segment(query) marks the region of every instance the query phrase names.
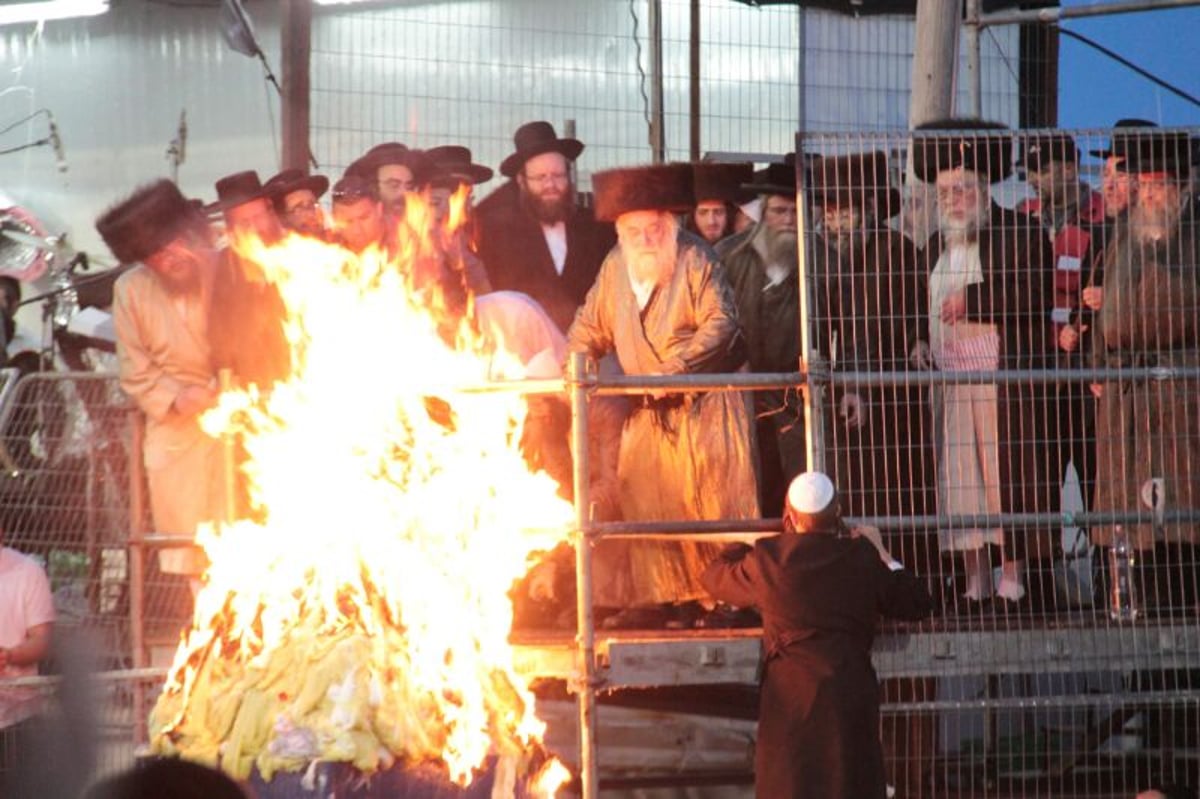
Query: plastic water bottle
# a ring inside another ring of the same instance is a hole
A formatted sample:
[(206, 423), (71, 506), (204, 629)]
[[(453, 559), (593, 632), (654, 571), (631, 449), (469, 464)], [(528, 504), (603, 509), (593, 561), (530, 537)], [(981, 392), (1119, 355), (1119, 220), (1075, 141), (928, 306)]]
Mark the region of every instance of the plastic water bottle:
[(1109, 552), (1111, 604), (1110, 609), (1110, 617), (1117, 621), (1133, 621), (1138, 617), (1138, 613), (1134, 580), (1133, 576), (1136, 554), (1122, 526), (1118, 525), (1114, 530), (1112, 545)]

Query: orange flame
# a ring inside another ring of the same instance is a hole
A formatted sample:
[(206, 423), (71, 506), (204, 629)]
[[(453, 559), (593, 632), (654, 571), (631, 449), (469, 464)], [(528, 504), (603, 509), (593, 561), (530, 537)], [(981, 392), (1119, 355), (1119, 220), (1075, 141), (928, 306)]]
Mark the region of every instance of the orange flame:
[(506, 594), (537, 557), (566, 538), (573, 514), (548, 475), (529, 472), (518, 447), (526, 405), (517, 393), (470, 391), (486, 382), (490, 362), (508, 355), (475, 333), (467, 305), (456, 318), (436, 289), (440, 270), (448, 268), (429, 234), (429, 206), (412, 197), (390, 252), (375, 246), (356, 258), (338, 246), (293, 236), (274, 246), (238, 240), (238, 251), (258, 263), (289, 309), (284, 329), (293, 352), (293, 376), (264, 394), (253, 388), (228, 392), (202, 422), (211, 435), (239, 433), (245, 450), (244, 474), (255, 518), (200, 529), (197, 538), (211, 560), (195, 611), (151, 720), (153, 750), (218, 764), (236, 777), (304, 767), (315, 760), (349, 761), (368, 774), (395, 761), (443, 760), (453, 781), (466, 785), (491, 752), (520, 757), (534, 751), (544, 731), (526, 683), (516, 674), (508, 641), (513, 611)]

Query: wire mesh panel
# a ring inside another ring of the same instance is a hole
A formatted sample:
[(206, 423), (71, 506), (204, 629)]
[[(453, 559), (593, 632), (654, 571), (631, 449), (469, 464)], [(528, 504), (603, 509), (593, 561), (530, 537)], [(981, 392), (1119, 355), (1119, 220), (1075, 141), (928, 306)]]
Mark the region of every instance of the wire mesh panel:
[(962, 121), (910, 135), (800, 136), (812, 226), (804, 231), (804, 287), (809, 295), (810, 384), (817, 455), (840, 486), (849, 513), (889, 529), (893, 553), (926, 580), (941, 606), (921, 645), (876, 653), (887, 701), (884, 738), (907, 752), (890, 756), (895, 778), (916, 795), (1130, 795), (1155, 783), (1196, 786), (1196, 679), (1200, 509), (1194, 500), (1200, 451), (1196, 357), (1200, 332), (1200, 254), (1196, 214), (1195, 131), (1129, 127), (1106, 131), (965, 129)]

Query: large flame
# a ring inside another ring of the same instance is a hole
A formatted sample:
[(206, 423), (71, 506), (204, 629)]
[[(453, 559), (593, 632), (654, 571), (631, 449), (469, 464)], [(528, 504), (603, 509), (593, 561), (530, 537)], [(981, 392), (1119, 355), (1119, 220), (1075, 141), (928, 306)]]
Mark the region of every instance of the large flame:
[[(194, 614), (152, 718), (153, 749), (213, 763), (242, 778), (255, 767), (265, 776), (322, 760), (350, 761), (368, 774), (397, 760), (444, 762), (453, 781), (467, 785), (489, 754), (513, 755), (535, 769), (544, 726), (533, 714), (533, 697), (515, 670), (508, 641), (513, 612), (507, 593), (536, 557), (565, 539), (572, 513), (548, 475), (530, 472), (518, 449), (527, 403), (515, 392), (477, 391), (495, 373), (520, 374), (520, 366), (474, 331), (468, 307), (459, 317), (446, 307), (429, 276), (445, 263), (430, 228), (428, 204), (413, 197), (389, 253), (374, 247), (356, 258), (340, 247), (294, 236), (273, 247), (239, 239), (237, 246), (278, 288), (289, 313), (285, 330), (293, 350), (293, 376), (264, 394), (254, 387), (226, 392), (203, 424), (211, 434), (239, 433), (254, 519), (200, 530), (198, 537), (211, 562)], [(462, 219), (454, 198), (450, 224)]]

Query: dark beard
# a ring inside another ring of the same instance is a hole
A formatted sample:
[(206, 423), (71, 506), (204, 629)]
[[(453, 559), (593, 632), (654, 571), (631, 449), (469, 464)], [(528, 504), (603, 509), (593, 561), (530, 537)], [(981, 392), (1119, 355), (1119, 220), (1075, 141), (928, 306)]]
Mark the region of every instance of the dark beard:
[(566, 221), (574, 211), (575, 206), (574, 193), (569, 187), (560, 200), (546, 202), (523, 189), (520, 192), (520, 200), (522, 208), (532, 217), (542, 224), (551, 225)]

